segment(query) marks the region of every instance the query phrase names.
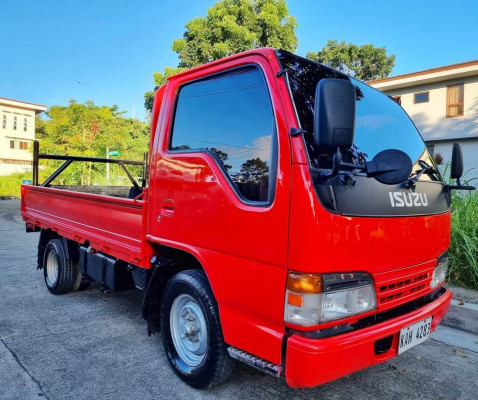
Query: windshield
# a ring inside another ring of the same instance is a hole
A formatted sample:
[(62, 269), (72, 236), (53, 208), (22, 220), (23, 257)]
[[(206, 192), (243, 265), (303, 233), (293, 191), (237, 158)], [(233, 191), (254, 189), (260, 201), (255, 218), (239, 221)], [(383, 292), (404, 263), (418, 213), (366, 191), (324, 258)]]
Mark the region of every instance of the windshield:
[[(278, 55), (282, 68), (286, 70), (290, 88), (299, 121), (302, 129), (306, 131), (304, 135), (305, 142), (312, 167), (321, 168), (330, 168), (330, 156), (322, 156), (314, 146), (313, 115), (316, 87), (318, 82), (324, 78), (347, 79), (356, 87), (356, 116), (354, 142), (352, 149), (342, 152), (345, 163), (362, 164), (366, 161), (370, 161), (379, 152), (388, 149), (398, 149), (407, 153), (414, 165), (413, 171), (421, 170), (418, 160), (424, 160), (430, 167), (434, 164), (416, 128), (404, 110), (392, 99), (375, 89), (355, 79), (322, 65), (286, 52), (280, 51)], [(437, 176), (423, 174), (420, 180), (437, 180)]]

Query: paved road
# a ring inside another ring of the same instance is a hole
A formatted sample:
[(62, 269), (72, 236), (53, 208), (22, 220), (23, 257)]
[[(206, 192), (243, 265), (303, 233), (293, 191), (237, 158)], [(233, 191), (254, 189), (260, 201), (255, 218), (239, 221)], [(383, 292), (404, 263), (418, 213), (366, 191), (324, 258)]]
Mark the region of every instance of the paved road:
[[(284, 382), (242, 365), (237, 368), (231, 380), (221, 386), (208, 391), (195, 391), (179, 381), (169, 368), (158, 336), (147, 337), (145, 323), (140, 317), (141, 292), (133, 291), (106, 295), (93, 287), (86, 291), (54, 297), (46, 290), (41, 272), (35, 269), (36, 246), (38, 234), (25, 234), (18, 210), (19, 201), (0, 201), (0, 400), (46, 398), (51, 400), (84, 399), (236, 399), (260, 398), (269, 399), (355, 399), (449, 399), (476, 400), (478, 396), (478, 353), (457, 342), (452, 345), (431, 340), (390, 361), (317, 388), (302, 390), (288, 388)], [(454, 330), (453, 323), (446, 328)]]

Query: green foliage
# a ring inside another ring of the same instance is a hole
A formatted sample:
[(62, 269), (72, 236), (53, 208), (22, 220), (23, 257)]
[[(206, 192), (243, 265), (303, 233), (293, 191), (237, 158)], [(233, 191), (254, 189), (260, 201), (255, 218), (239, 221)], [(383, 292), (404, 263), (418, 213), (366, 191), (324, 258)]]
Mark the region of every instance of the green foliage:
[(168, 78), (187, 69), (188, 68), (178, 67), (175, 68), (171, 67), (166, 67), (163, 73), (157, 72), (153, 73), (153, 77), (155, 85), (154, 90), (146, 92), (144, 95), (145, 100), (144, 105), (147, 110), (151, 111), (153, 107), (154, 99), (155, 94), (159, 87), (166, 84)]
[[(37, 118), (36, 125), (36, 136), (40, 143), (40, 149), (41, 153), (77, 155), (92, 157), (106, 157), (106, 148), (113, 150), (119, 150), (121, 159), (129, 159), (142, 160), (144, 152), (148, 151), (149, 137), (149, 129), (147, 124), (131, 118), (124, 118), (117, 107), (97, 106), (91, 100), (81, 104), (71, 101), (68, 106), (52, 106), (47, 113), (49, 119), (44, 120)], [(92, 178), (105, 176), (105, 164), (96, 163), (74, 162), (58, 179), (59, 184), (91, 184), (98, 181)], [(52, 161), (42, 161), (43, 167), (54, 168), (58, 167), (58, 162)]]
[(186, 30), (182, 38), (174, 41), (172, 48), (178, 54), (180, 61), (179, 66), (190, 68), (217, 59), (246, 50), (259, 47), (276, 47), (295, 52), (298, 42), (295, 32), (297, 23), (294, 17), (288, 15), (288, 8), (285, 0), (221, 0), (208, 10), (206, 17), (202, 18), (196, 18), (186, 24)]
[[(166, 78), (182, 70), (206, 63), (223, 57), (254, 48), (263, 47), (272, 47), (279, 48), (293, 52), (297, 49), (298, 41), (295, 31), (297, 23), (294, 17), (289, 15), (286, 0), (221, 0), (209, 9), (206, 16), (193, 19), (186, 24), (186, 30), (182, 38), (175, 40), (172, 45), (172, 49), (177, 53), (180, 61), (177, 68), (166, 67), (163, 73), (154, 73), (154, 79), (157, 86), (166, 83)], [(152, 91), (145, 93), (145, 108), (151, 112), (156, 88)]]
[(0, 176), (0, 197), (20, 197), (20, 192), (22, 180), (32, 180), (32, 173), (15, 173), (7, 176)]
[[(452, 229), (450, 247), (449, 252), (450, 264), (447, 278), (450, 283), (475, 289), (478, 289), (478, 223), (478, 191), (458, 191), (454, 190), (452, 193), (452, 202), (451, 206), (452, 216)], [(467, 179), (473, 174), (473, 170), (466, 171), (462, 180), (464, 185), (472, 185), (476, 182), (476, 178)], [(449, 184), (454, 184), (449, 177), (450, 164), (448, 162), (443, 171), (443, 175)]]
[(339, 43), (337, 40), (329, 40), (322, 50), (315, 52), (310, 52), (305, 56), (310, 59), (324, 64), (341, 71), (358, 79), (365, 81), (387, 77), (393, 69), (395, 62), (395, 55), (388, 56), (385, 47), (375, 47), (371, 44), (366, 44), (361, 46), (343, 41)]
[(450, 247), (450, 255), (449, 282), (472, 288), (478, 289), (478, 195), (477, 191), (462, 193), (454, 191), (452, 199), (452, 231)]

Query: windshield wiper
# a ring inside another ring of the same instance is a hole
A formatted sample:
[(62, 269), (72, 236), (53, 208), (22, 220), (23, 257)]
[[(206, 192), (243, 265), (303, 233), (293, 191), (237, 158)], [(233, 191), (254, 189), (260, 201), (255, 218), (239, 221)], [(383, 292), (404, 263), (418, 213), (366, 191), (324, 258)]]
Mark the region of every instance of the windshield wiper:
[(438, 171), (431, 166), (425, 161), (423, 160), (419, 160), (418, 163), (421, 168), (418, 172), (416, 172), (415, 176), (408, 178), (404, 185), (406, 189), (415, 188), (416, 183), (425, 172), (429, 175), (434, 176), (439, 180), (439, 178)]

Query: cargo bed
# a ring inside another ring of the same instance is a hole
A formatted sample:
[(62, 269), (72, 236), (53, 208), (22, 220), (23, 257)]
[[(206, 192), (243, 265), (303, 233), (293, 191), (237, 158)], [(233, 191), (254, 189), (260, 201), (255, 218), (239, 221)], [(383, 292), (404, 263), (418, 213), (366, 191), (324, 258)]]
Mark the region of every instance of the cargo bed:
[(139, 266), (146, 266), (143, 248), (144, 244), (146, 213), (145, 190), (134, 198), (121, 198), (110, 195), (106, 195), (67, 190), (63, 187), (59, 188), (28, 185), (22, 185), (22, 217), (28, 223), (44, 229), (50, 229), (60, 235), (81, 243), (87, 243), (96, 250)]

